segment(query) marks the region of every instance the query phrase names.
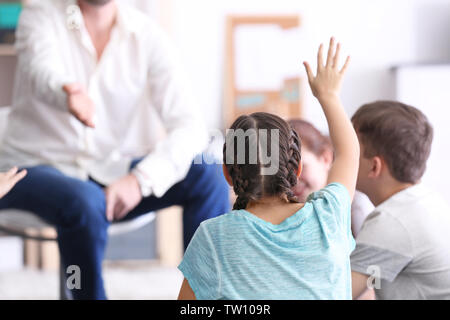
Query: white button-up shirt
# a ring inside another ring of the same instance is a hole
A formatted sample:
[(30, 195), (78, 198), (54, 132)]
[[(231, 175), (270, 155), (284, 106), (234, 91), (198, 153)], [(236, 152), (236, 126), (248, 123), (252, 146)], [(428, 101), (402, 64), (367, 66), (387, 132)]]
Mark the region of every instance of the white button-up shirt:
[[(145, 157), (134, 170), (145, 196), (152, 194), (159, 198), (174, 184), (184, 179), (195, 156), (206, 148), (208, 139), (205, 125), (186, 87), (186, 82), (180, 71), (179, 61), (175, 58), (174, 51), (162, 30), (146, 15), (122, 3), (118, 4), (118, 15), (108, 44), (100, 60), (85, 27), (82, 15), (75, 0), (40, 0), (34, 2), (23, 10), (18, 26), (16, 45), (18, 60), (12, 108), (0, 153), (0, 166), (3, 170), (12, 166), (29, 167), (42, 164), (51, 165), (68, 175), (85, 180), (91, 177), (106, 186), (128, 173), (131, 161), (137, 157)], [(78, 82), (84, 84), (96, 108), (95, 129), (87, 128), (68, 112), (67, 97), (62, 88), (63, 84)]]

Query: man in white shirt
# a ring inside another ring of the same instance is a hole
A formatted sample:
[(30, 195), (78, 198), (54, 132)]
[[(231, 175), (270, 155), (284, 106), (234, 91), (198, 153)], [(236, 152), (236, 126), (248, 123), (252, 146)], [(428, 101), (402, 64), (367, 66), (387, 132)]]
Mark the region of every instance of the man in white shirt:
[[(0, 169), (16, 165), (28, 171), (27, 177), (17, 184), (13, 191), (0, 201), (0, 208), (16, 208), (33, 212), (56, 226), (61, 255), (65, 266), (78, 265), (81, 270), (81, 290), (71, 290), (75, 299), (105, 299), (101, 270), (109, 222), (116, 220), (129, 219), (141, 214), (173, 205), (184, 206), (184, 242), (185, 248), (197, 227), (204, 220), (229, 211), (228, 188), (218, 165), (193, 164), (194, 157), (204, 151), (208, 142), (206, 129), (185, 87), (186, 83), (181, 74), (179, 64), (165, 35), (150, 18), (136, 10), (113, 0), (41, 0), (33, 3), (23, 10), (18, 27), (16, 44), (18, 59), (13, 105), (0, 154)], [(162, 128), (166, 136), (161, 137)]]

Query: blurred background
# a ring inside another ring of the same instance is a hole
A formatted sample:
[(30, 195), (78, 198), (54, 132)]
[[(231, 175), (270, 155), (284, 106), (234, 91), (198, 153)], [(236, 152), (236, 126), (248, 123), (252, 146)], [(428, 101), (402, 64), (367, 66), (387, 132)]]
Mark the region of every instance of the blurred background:
[[(159, 22), (172, 39), (183, 63), (190, 85), (210, 129), (224, 129), (236, 115), (254, 110), (279, 110), (286, 117), (303, 117), (326, 133), (326, 124), (320, 108), (307, 86), (302, 62), (306, 60), (314, 65), (319, 44), (334, 36), (343, 44), (342, 61), (347, 54), (353, 57), (343, 87), (342, 100), (350, 117), (361, 104), (377, 100), (396, 99), (413, 105), (424, 111), (435, 128), (436, 136), (425, 180), (437, 189), (446, 190), (446, 182), (450, 177), (446, 166), (450, 133), (447, 121), (450, 111), (450, 0), (339, 0), (125, 0), (119, 0), (138, 7)], [(175, 299), (182, 279), (176, 268), (182, 254), (181, 242), (180, 209), (171, 207), (166, 215), (157, 215), (157, 219), (132, 232), (112, 239), (105, 264), (106, 285), (111, 298), (124, 299)], [(57, 299), (57, 250), (54, 243), (40, 244), (25, 242), (20, 238), (3, 235), (0, 239), (0, 299)], [(0, 106), (10, 106), (15, 65), (14, 32), (23, 1), (0, 1)]]

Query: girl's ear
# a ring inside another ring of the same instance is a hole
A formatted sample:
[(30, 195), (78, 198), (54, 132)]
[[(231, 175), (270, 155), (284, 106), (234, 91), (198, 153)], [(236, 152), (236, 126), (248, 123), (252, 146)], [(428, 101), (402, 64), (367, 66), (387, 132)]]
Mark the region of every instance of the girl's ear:
[(300, 161), (299, 166), (297, 173), (297, 177), (298, 179), (301, 175), (303, 167), (302, 162), (303, 161)]
[(334, 159), (334, 155), (332, 150), (325, 150), (321, 156), (320, 156), (328, 170), (330, 170), (332, 164)]
[(371, 159), (371, 166), (368, 177), (371, 178), (378, 178), (381, 174), (382, 171), (385, 164), (384, 160), (381, 157), (377, 156), (376, 156)]
[(225, 164), (223, 164), (222, 167), (224, 176), (228, 184), (232, 187), (233, 187), (232, 179), (231, 178)]

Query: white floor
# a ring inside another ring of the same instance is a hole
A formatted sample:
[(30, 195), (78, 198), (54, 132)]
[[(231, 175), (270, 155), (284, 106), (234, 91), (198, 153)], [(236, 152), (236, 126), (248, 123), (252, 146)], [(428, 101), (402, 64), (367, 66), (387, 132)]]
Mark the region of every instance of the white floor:
[[(104, 275), (106, 291), (109, 299), (138, 300), (167, 300), (176, 299), (183, 279), (182, 275), (176, 268), (170, 267), (163, 267), (151, 262), (127, 262), (115, 263), (109, 262), (104, 264)], [(28, 300), (36, 299), (43, 300), (51, 300), (58, 299), (58, 274), (54, 271), (47, 271), (45, 272), (27, 269), (7, 272), (0, 272), (0, 300), (17, 300), (15, 299)]]

